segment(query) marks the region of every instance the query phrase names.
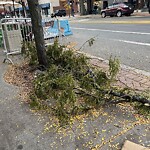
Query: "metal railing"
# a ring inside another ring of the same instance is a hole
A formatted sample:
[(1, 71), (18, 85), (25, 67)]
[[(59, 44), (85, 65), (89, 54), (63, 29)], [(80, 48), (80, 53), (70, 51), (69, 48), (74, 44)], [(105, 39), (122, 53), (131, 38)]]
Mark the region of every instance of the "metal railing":
[[(30, 18), (3, 18), (5, 19), (1, 19), (1, 24), (3, 41), (5, 56), (4, 63), (7, 59), (8, 60), (12, 63), (13, 63), (11, 59), (10, 60), (9, 55), (19, 54), (21, 53), (22, 43), (23, 42), (33, 41), (34, 40), (34, 36), (32, 31), (32, 27), (31, 20)], [(64, 35), (64, 30), (61, 30), (58, 19), (46, 18), (47, 19), (42, 19), (43, 30), (44, 34), (45, 45), (48, 45), (54, 41), (50, 40), (60, 35)]]

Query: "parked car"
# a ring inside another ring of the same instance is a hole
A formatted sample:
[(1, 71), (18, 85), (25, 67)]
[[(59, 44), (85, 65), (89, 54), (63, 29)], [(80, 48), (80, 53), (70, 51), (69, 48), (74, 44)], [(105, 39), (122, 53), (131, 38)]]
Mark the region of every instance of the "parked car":
[(61, 16), (66, 16), (66, 10), (62, 9), (58, 10), (57, 10), (54, 12), (55, 13), (51, 15), (51, 17), (55, 17), (58, 16), (63, 17)]
[(121, 17), (123, 15), (130, 16), (134, 11), (134, 6), (133, 6), (130, 4), (126, 2), (122, 3), (114, 3), (105, 9), (101, 10), (101, 15), (104, 19), (106, 16), (114, 17), (113, 16)]

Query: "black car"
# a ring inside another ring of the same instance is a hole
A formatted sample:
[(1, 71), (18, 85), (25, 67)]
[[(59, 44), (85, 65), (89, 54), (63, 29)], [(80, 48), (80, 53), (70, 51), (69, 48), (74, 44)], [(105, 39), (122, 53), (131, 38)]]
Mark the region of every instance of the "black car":
[(130, 4), (125, 2), (123, 3), (114, 3), (105, 9), (101, 10), (101, 15), (103, 18), (107, 16), (113, 17), (114, 16), (121, 17), (123, 15), (130, 16), (134, 11), (134, 6), (133, 6)]
[(63, 9), (57, 10), (54, 12), (54, 15), (53, 13), (51, 17), (54, 17), (58, 16), (63, 17), (61, 16), (66, 16), (66, 10)]

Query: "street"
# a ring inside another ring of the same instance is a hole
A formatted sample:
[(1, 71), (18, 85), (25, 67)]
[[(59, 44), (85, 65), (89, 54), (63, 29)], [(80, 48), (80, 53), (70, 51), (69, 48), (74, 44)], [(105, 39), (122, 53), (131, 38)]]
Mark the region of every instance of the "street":
[(119, 17), (109, 17), (103, 18), (102, 19), (100, 15), (91, 16), (93, 17), (78, 18), (71, 20), (70, 21), (70, 25), (73, 32), (73, 36), (67, 37), (67, 41), (74, 42), (78, 44), (77, 48), (80, 48), (83, 44), (86, 41), (94, 37), (95, 41), (93, 46), (91, 47), (87, 44), (81, 49), (82, 51), (101, 58), (108, 60), (111, 55), (116, 57), (120, 59), (121, 64), (123, 64), (137, 69), (147, 71), (145, 72), (150, 72), (150, 19), (148, 16), (136, 17), (138, 16), (123, 17), (117, 18)]

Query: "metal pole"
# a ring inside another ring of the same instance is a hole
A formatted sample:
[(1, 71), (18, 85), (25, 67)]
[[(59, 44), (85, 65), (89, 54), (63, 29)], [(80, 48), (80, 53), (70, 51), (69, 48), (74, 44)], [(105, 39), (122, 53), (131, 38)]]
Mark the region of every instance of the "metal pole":
[(4, 17), (6, 15), (5, 10), (6, 12), (5, 5), (6, 4), (3, 4), (4, 12)]
[(12, 0), (13, 4), (13, 16), (17, 17), (16, 16), (15, 13), (15, 9), (14, 0)]
[(26, 9), (25, 2), (22, 0), (21, 1), (21, 3), (23, 11), (23, 17), (26, 18)]

